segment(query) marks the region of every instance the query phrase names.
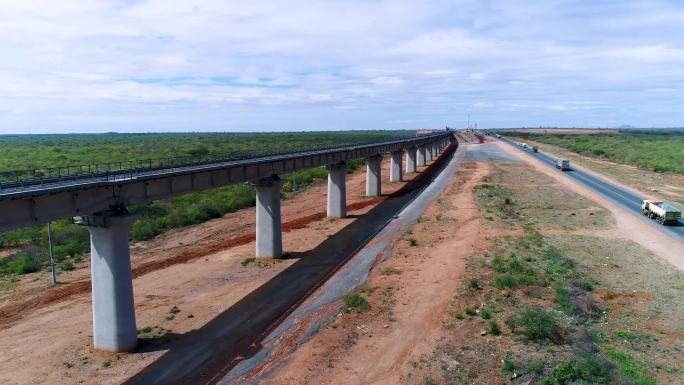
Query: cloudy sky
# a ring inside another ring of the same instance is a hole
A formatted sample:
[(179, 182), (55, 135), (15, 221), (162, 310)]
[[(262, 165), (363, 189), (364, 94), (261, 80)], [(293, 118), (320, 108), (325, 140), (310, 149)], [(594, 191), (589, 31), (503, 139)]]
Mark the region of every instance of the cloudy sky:
[(0, 133), (139, 131), (221, 131), (421, 128), (465, 125), (469, 114), (482, 127), (525, 126), (684, 126), (684, 0), (615, 1), (419, 0), (358, 1), (266, 0), (253, 1), (87, 0), (0, 0)]

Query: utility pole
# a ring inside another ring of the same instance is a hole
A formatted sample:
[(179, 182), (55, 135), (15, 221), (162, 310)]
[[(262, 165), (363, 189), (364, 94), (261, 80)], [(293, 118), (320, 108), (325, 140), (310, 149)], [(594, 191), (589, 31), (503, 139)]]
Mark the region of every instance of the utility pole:
[(51, 234), (51, 222), (48, 222), (47, 226), (48, 234), (48, 245), (50, 261), (51, 271), (51, 275), (52, 285), (55, 285), (57, 283), (56, 279), (55, 264), (52, 245)]

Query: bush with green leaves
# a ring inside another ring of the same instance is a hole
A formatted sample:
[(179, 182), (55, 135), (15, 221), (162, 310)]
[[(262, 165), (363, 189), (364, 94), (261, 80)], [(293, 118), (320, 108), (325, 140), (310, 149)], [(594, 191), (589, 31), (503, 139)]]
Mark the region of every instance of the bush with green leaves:
[(539, 343), (545, 343), (552, 342), (559, 343), (562, 339), (562, 328), (558, 317), (554, 311), (540, 307), (532, 307), (524, 309), (517, 317), (508, 318), (507, 323), (513, 331), (520, 334), (528, 341)]
[(366, 298), (356, 293), (350, 293), (343, 296), (343, 301), (342, 312), (347, 313), (354, 311), (361, 312), (366, 311), (370, 309), (370, 305)]

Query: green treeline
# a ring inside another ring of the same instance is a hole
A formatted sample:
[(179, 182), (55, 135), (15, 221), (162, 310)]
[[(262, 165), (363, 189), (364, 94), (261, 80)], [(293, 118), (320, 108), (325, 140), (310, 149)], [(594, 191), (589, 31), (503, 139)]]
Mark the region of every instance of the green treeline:
[(521, 137), (540, 142), (558, 145), (581, 154), (588, 154), (605, 158), (627, 164), (631, 164), (658, 172), (669, 172), (684, 173), (684, 132), (680, 131), (623, 131), (617, 134), (532, 134), (516, 132), (510, 132), (505, 135)]
[[(189, 156), (194, 159), (251, 154), (260, 155), (311, 148), (335, 146), (396, 139), (415, 135), (415, 131), (348, 131), (338, 132), (239, 134), (227, 133), (52, 135), (0, 136), (0, 171), (49, 165), (67, 165), (173, 156)], [(150, 239), (170, 229), (201, 223), (255, 204), (255, 190), (249, 184), (243, 183), (175, 197), (128, 208), (131, 212), (140, 213), (142, 217), (133, 224), (130, 234), (132, 242)], [(0, 276), (12, 274), (20, 275), (40, 270), (48, 264), (47, 225), (39, 225), (0, 233), (0, 250), (11, 250), (8, 256), (0, 258)], [(61, 270), (71, 270), (89, 251), (89, 234), (86, 228), (76, 225), (65, 219), (52, 223), (53, 253)], [(294, 174), (294, 188), (298, 189), (327, 177), (327, 171), (322, 167), (299, 171)], [(283, 192), (293, 190), (292, 174), (280, 175), (284, 179)], [(363, 161), (359, 160), (349, 164), (349, 172), (357, 168)]]
[(318, 148), (396, 139), (415, 135), (415, 131), (378, 131), (303, 132), (281, 133), (192, 133), (108, 134), (29, 135), (0, 135), (0, 172), (15, 170), (34, 169), (103, 163), (179, 157), (198, 160), (205, 159), (227, 157), (254, 156)]

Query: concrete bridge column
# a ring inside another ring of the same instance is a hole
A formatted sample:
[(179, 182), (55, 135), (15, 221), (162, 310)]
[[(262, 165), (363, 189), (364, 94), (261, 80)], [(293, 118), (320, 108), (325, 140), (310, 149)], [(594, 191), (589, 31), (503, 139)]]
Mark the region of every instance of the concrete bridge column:
[(403, 150), (399, 150), (391, 153), (390, 174), (390, 182), (402, 181), (402, 162)]
[(438, 143), (433, 143), (431, 146), (432, 153), (432, 157), (433, 159), (437, 158), (438, 154)]
[(91, 235), (91, 270), (92, 292), (93, 330), (94, 347), (98, 349), (117, 352), (134, 350), (137, 344), (137, 337), (129, 243), (129, 231), (132, 224), (138, 216), (125, 214), (115, 215), (96, 214), (91, 216), (81, 217), (81, 223), (87, 225)]
[(415, 173), (417, 169), (416, 162), (416, 156), (417, 150), (415, 147), (411, 147), (406, 149), (406, 164), (405, 171), (406, 169), (406, 174)]
[(367, 168), (366, 189), (366, 196), (381, 196), (381, 165), (382, 155), (376, 155), (371, 157), (370, 157), (365, 160)]
[(418, 148), (417, 153), (417, 166), (425, 166), (426, 162), (426, 150), (425, 146), (422, 146)]
[(282, 181), (276, 174), (271, 177), (265, 178), (259, 180), (254, 183), (256, 190), (256, 257), (265, 257), (280, 258), (282, 254), (281, 212), (280, 207), (280, 193)]
[(327, 206), (327, 217), (332, 218), (342, 218), (346, 217), (346, 176), (347, 166), (345, 162), (335, 164), (327, 165), (328, 175)]

